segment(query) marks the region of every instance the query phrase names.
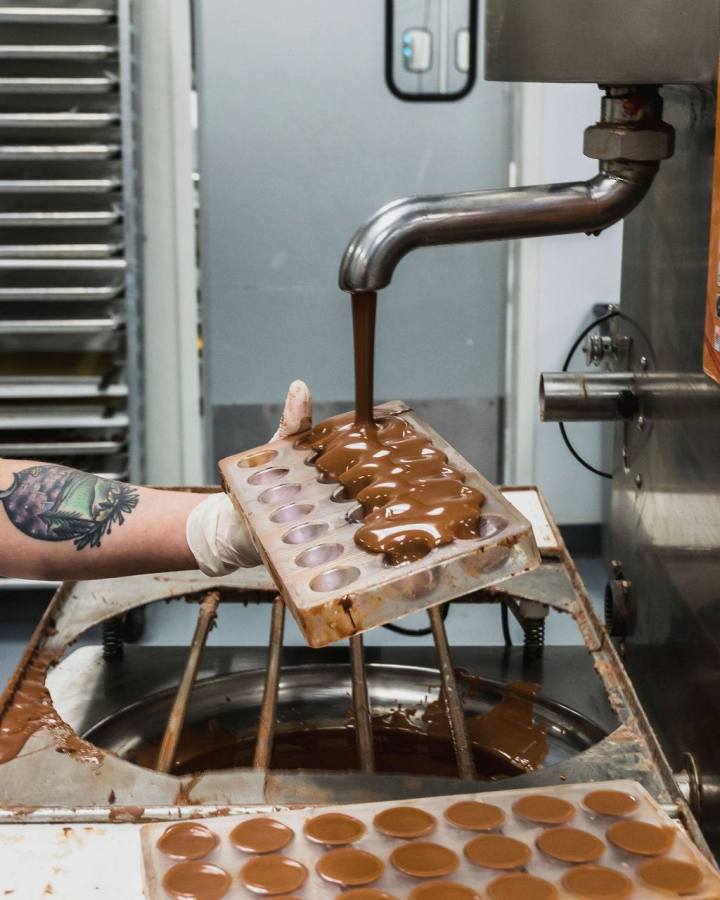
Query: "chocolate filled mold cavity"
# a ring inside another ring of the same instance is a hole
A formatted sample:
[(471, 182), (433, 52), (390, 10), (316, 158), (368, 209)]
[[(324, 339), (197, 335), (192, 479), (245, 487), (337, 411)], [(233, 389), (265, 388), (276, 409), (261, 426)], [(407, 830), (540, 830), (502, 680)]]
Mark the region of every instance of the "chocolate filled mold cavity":
[(437, 843), (418, 841), (412, 841), (402, 844), (393, 850), (390, 857), (391, 864), (399, 871), (412, 877), (421, 878), (438, 878), (452, 874), (458, 867), (460, 861), (456, 853), (449, 848)]
[(175, 865), (166, 872), (162, 882), (166, 895), (181, 900), (219, 900), (227, 895), (231, 888), (232, 882), (230, 874), (220, 866), (200, 861), (186, 861)]
[(255, 893), (267, 896), (280, 896), (300, 889), (308, 877), (308, 869), (301, 863), (284, 855), (276, 854), (254, 857), (243, 866), (240, 872), (240, 879), (244, 886)]
[(282, 467), (275, 467), (259, 471), (252, 475), (247, 480), (248, 484), (255, 486), (269, 485), (286, 477), (289, 473), (289, 469)]
[(605, 849), (605, 844), (596, 836), (584, 830), (559, 826), (547, 829), (537, 837), (536, 844), (543, 853), (559, 861), (571, 863), (591, 863), (599, 860)]
[(286, 524), (298, 521), (308, 516), (314, 510), (314, 505), (307, 503), (291, 503), (282, 506), (274, 510), (269, 517), (271, 522), (278, 524)]
[(308, 568), (326, 564), (338, 558), (344, 553), (345, 549), (343, 545), (339, 543), (327, 543), (316, 545), (305, 550), (296, 557), (295, 561), (298, 566)]
[(278, 457), (278, 451), (273, 449), (267, 449), (245, 455), (240, 457), (237, 462), (237, 466), (243, 468), (255, 468), (266, 465)]
[(512, 809), (516, 816), (531, 822), (544, 825), (552, 825), (565, 824), (574, 818), (576, 810), (573, 804), (561, 798), (543, 794), (529, 794), (520, 798), (513, 804)]
[(656, 889), (665, 894), (678, 895), (693, 894), (701, 888), (704, 879), (703, 874), (699, 867), (693, 863), (672, 859), (660, 858), (646, 861), (639, 866), (638, 875), (641, 882), (652, 889)]
[(342, 846), (352, 844), (361, 839), (366, 834), (366, 827), (363, 822), (356, 818), (343, 813), (325, 813), (306, 820), (303, 829), (305, 837), (316, 843), (328, 846)]
[(604, 866), (584, 865), (575, 867), (562, 877), (562, 885), (573, 897), (584, 898), (584, 900), (624, 900), (634, 894), (634, 888), (632, 881), (622, 873)]
[(514, 838), (503, 835), (486, 834), (477, 836), (465, 845), (464, 852), (466, 857), (472, 864), (482, 868), (501, 870), (510, 870), (524, 868), (532, 858), (532, 850), (527, 844)]
[(384, 864), (380, 858), (369, 852), (350, 847), (341, 847), (328, 852), (316, 863), (316, 871), (324, 880), (337, 884), (343, 887), (356, 886), (362, 886), (374, 883), (382, 876), (385, 868)]
[(258, 497), (258, 501), (267, 505), (274, 505), (287, 503), (294, 498), (301, 492), (302, 486), (298, 483), (289, 483), (275, 486), (263, 491)]
[(626, 817), (634, 814), (639, 809), (639, 798), (631, 794), (614, 790), (598, 790), (585, 795), (582, 802), (584, 807), (592, 813), (608, 817)]
[[(311, 647), (320, 647), (403, 616), (464, 595), (536, 567), (539, 561), (530, 525), (506, 499), (445, 442), (401, 404), (393, 403), (376, 412), (375, 422), (356, 431), (353, 413), (318, 424), (312, 432), (279, 440), (220, 462), (224, 483), (272, 574), (279, 590)], [(342, 566), (359, 572), (350, 583), (333, 576), (310, 588), (302, 570), (315, 567), (298, 561), (299, 552), (320, 543), (343, 544)], [(270, 449), (278, 455), (257, 468), (236, 465), (239, 460), (257, 457)], [(353, 616), (344, 615), (342, 606), (350, 586), (353, 597)], [(378, 452), (372, 461), (361, 456), (372, 449)], [(407, 586), (412, 578), (422, 589)], [(294, 554), (288, 545), (299, 547)]]
[(512, 873), (495, 878), (486, 888), (488, 900), (557, 900), (558, 893), (554, 885), (546, 880), (530, 874), (522, 873)]
[(375, 816), (373, 822), (375, 829), (386, 836), (405, 839), (417, 838), (428, 835), (436, 829), (437, 821), (435, 816), (417, 807), (407, 806), (389, 807)]
[(295, 545), (303, 544), (316, 539), (328, 532), (330, 526), (326, 523), (305, 523), (292, 528), (283, 535), (282, 539), (284, 543)]
[(482, 900), (482, 896), (472, 887), (455, 882), (441, 881), (433, 881), (418, 885), (408, 894), (408, 900)]
[(275, 819), (264, 817), (257, 817), (241, 822), (230, 832), (229, 839), (232, 845), (242, 852), (256, 854), (274, 853), (286, 847), (294, 838), (294, 833), (292, 829)]
[(641, 856), (660, 856), (669, 851), (673, 844), (677, 832), (674, 827), (663, 827), (649, 823), (627, 820), (622, 820), (615, 823), (608, 828), (606, 834), (608, 841), (618, 848), (630, 854)]
[(347, 567), (336, 567), (325, 571), (314, 577), (310, 582), (310, 589), (317, 592), (325, 592), (334, 591), (345, 588), (358, 579), (360, 575), (360, 570), (352, 565)]
[(169, 826), (158, 839), (157, 846), (158, 850), (169, 858), (177, 860), (193, 860), (200, 859), (208, 855), (218, 846), (219, 840), (218, 835), (200, 823), (192, 822), (180, 823)]

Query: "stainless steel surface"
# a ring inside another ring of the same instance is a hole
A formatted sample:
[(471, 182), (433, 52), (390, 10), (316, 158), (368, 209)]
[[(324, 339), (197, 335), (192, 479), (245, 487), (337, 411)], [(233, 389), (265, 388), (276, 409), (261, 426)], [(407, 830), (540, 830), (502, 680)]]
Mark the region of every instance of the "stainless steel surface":
[[(640, 383), (642, 374), (674, 373), (668, 391), (661, 391), (662, 413), (649, 411), (643, 432), (629, 429), (638, 449), (628, 466), (613, 478), (607, 546), (608, 557), (622, 559), (624, 576), (631, 581), (635, 612), (634, 628), (626, 640), (625, 664), (674, 769), (680, 771), (684, 752), (692, 753), (704, 780), (718, 782), (720, 764), (715, 737), (720, 730), (720, 608), (715, 587), (720, 566), (720, 505), (718, 471), (720, 416), (676, 393), (678, 385), (699, 396), (716, 398), (719, 388), (701, 374), (714, 130), (715, 92), (700, 88), (665, 88), (665, 114), (677, 131), (676, 157), (664, 165), (654, 186), (651, 201), (639, 208), (625, 223), (621, 307), (646, 334), (652, 354), (639, 347), (632, 353), (630, 366)], [(715, 851), (720, 850), (720, 815), (717, 808), (704, 811), (700, 820)], [(616, 432), (616, 460), (625, 436)], [(623, 323), (623, 329), (637, 337), (637, 332)]]
[(442, 684), (442, 693), (446, 705), (451, 736), (460, 777), (464, 779), (472, 779), (476, 777), (475, 767), (465, 722), (463, 705), (459, 692), (441, 612), (439, 607), (433, 607), (428, 612), (438, 658), (438, 663)]
[(363, 640), (362, 635), (355, 635), (349, 639), (351, 667), (351, 673), (353, 716), (357, 752), (360, 770), (371, 774), (375, 769), (373, 736), (372, 727), (372, 712), (369, 699), (365, 664)]
[(485, 33), (485, 77), (494, 81), (584, 82), (610, 84), (648, 84), (711, 83), (717, 73), (717, 37), (720, 24), (720, 8), (715, 0), (693, 0), (687, 3), (671, 0), (561, 0), (486, 0)]
[(281, 656), (284, 631), (285, 607), (281, 597), (275, 596), (272, 606), (270, 633), (265, 681), (259, 718), (257, 736), (253, 762), (254, 768), (269, 769), (272, 753), (276, 718)]
[(344, 253), (340, 268), (339, 285), (344, 291), (374, 291), (388, 286), (398, 262), (413, 249), (433, 245), (500, 240), (603, 230), (628, 214), (644, 197), (654, 177), (656, 166), (650, 163), (638, 163), (626, 166), (621, 175), (605, 170), (589, 181), (409, 198), (394, 201), (376, 212), (355, 234)]
[(212, 589), (202, 596), (199, 602), (197, 622), (184, 672), (173, 701), (168, 717), (158, 755), (156, 768), (160, 772), (170, 772), (173, 766), (187, 714), (188, 705), (210, 629), (215, 623), (221, 592)]

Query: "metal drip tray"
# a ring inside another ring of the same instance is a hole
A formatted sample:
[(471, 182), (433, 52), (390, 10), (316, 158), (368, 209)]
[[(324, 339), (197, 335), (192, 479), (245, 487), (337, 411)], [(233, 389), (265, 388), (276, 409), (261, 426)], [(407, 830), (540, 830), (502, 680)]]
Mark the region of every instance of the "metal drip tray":
[[(540, 694), (533, 697), (507, 690), (503, 683), (460, 673), (459, 682), (472, 738), (472, 722), (487, 723), (487, 714), (493, 709), (496, 725), (471, 741), (479, 779), (494, 780), (523, 774), (538, 765), (549, 766), (570, 758), (598, 743), (608, 733), (584, 716)], [(366, 666), (371, 709), (377, 773), (455, 778), (457, 770), (444, 707), (440, 702), (441, 682), (439, 671), (423, 667), (376, 664)], [(278, 693), (277, 718), (271, 769), (345, 771), (358, 769), (352, 714), (351, 665), (322, 664), (283, 667)], [(255, 669), (197, 681), (194, 687), (173, 773), (183, 775), (203, 770), (251, 766), (265, 682), (265, 669)], [(97, 746), (143, 766), (153, 767), (175, 692), (171, 689), (153, 693), (85, 729), (82, 736)], [(504, 707), (504, 693), (515, 705)]]

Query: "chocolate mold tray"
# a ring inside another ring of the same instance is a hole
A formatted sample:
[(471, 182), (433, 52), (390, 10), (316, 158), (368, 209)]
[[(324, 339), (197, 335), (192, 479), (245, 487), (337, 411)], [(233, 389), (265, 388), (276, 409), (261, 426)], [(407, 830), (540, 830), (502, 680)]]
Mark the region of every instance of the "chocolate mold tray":
[(467, 484), (480, 490), (487, 497), (481, 511), (480, 535), (435, 548), (421, 560), (394, 566), (386, 564), (382, 555), (368, 552), (355, 545), (354, 536), (362, 521), (356, 501), (344, 501), (337, 482), (326, 481), (311, 462), (311, 451), (298, 445), (298, 436), (282, 439), (222, 460), (219, 465), (225, 488), (246, 521), (266, 565), (310, 646), (319, 647), (505, 580), (538, 567), (540, 559), (529, 522), (446, 441), (402, 403), (396, 402), (376, 407), (376, 415), (400, 415), (448, 456), (449, 462), (466, 476)]
[[(384, 863), (383, 875), (367, 886), (401, 900), (413, 896), (412, 891), (425, 883), (439, 880), (463, 885), (476, 890), (478, 899), (494, 896), (487, 886), (503, 874), (526, 873), (547, 881), (555, 889), (546, 896), (563, 900), (583, 895), (569, 892), (563, 885), (563, 878), (581, 865), (557, 861), (538, 848), (537, 839), (561, 826), (536, 824), (517, 815), (512, 806), (520, 799), (544, 795), (566, 801), (573, 807), (566, 827), (583, 830), (602, 843), (602, 852), (593, 864), (611, 869), (624, 875), (626, 892), (603, 895), (641, 900), (679, 894), (654, 890), (642, 881), (639, 872), (650, 859), (673, 860), (696, 867), (698, 882), (693, 891), (682, 895), (697, 900), (720, 897), (720, 874), (691, 841), (681, 826), (668, 817), (639, 783), (627, 780), (544, 787), (539, 789), (499, 791), (397, 802), (383, 802), (332, 807), (274, 810), (260, 814), (282, 823), (294, 832), (288, 844), (277, 852), (304, 865), (308, 873), (304, 884), (290, 893), (296, 898), (320, 900), (345, 896), (340, 885), (328, 883), (316, 873), (316, 865), (331, 848), (308, 840), (303, 830), (307, 821), (325, 812), (339, 812), (355, 818), (364, 826), (362, 835), (350, 845), (372, 854)], [(225, 897), (229, 900), (246, 900), (259, 895), (243, 885), (239, 871), (253, 856), (234, 847), (227, 836), (238, 823), (259, 817), (257, 811), (245, 815), (205, 819), (202, 824), (220, 838), (218, 846), (201, 860), (222, 867), (229, 875), (232, 883)], [(433, 842), (451, 850), (459, 857), (456, 869), (440, 879), (412, 877), (397, 870), (389, 859), (396, 848), (418, 842)], [(476, 836), (494, 834), (512, 838), (526, 846), (526, 863), (514, 869), (491, 869), (472, 863), (465, 854), (465, 848)], [(654, 857), (632, 854), (616, 848), (607, 838), (608, 829), (620, 821), (647, 823), (665, 829), (671, 844), (664, 854)], [(165, 822), (142, 827), (142, 847), (145, 870), (146, 896), (151, 900), (166, 900), (171, 896), (162, 885), (165, 874), (175, 861), (158, 851), (157, 842), (167, 826)], [(373, 825), (377, 813), (400, 806), (410, 806), (428, 813), (436, 820), (427, 833), (412, 839), (388, 837)], [(500, 809), (502, 821), (492, 828), (472, 830), (451, 825), (445, 818), (446, 809), (462, 801), (479, 801)], [(623, 816), (607, 816), (591, 812), (584, 806), (584, 797), (597, 790), (619, 791), (636, 799), (636, 809)]]

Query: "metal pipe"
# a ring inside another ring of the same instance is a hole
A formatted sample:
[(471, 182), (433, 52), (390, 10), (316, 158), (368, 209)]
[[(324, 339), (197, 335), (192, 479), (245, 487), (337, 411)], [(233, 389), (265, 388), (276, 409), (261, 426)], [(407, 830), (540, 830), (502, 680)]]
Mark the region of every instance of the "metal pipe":
[(374, 752), (371, 717), (364, 659), (364, 648), (362, 635), (355, 635), (349, 638), (351, 664), (352, 694), (357, 750), (361, 771), (370, 773), (374, 771)]
[(658, 162), (603, 163), (599, 174), (588, 181), (414, 197), (397, 200), (381, 208), (355, 233), (342, 258), (339, 276), (340, 288), (346, 292), (375, 291), (387, 286), (399, 261), (413, 249), (423, 246), (464, 243), (582, 232), (597, 233), (625, 217), (644, 197), (658, 168)]
[[(632, 394), (635, 379), (633, 373), (608, 373), (563, 372), (559, 373), (542, 373), (540, 377), (539, 397), (540, 417), (542, 421), (592, 421), (615, 420), (624, 418), (622, 398)], [(628, 409), (633, 404), (627, 404)]]
[(174, 761), (186, 715), (191, 692), (197, 673), (209, 631), (214, 623), (220, 598), (220, 592), (216, 590), (205, 593), (200, 603), (198, 618), (184, 672), (169, 715), (158, 756), (157, 770), (165, 773), (170, 772)]
[(269, 767), (272, 755), (276, 715), (277, 698), (279, 683), (281, 654), (283, 642), (285, 611), (285, 604), (280, 596), (275, 596), (272, 605), (268, 658), (262, 703), (253, 763), (255, 768), (265, 769)]
[(439, 667), (451, 735), (456, 757), (460, 779), (476, 779), (475, 766), (466, 728), (462, 704), (452, 663), (446, 631), (439, 606), (434, 606), (428, 610), (435, 646), (437, 651)]
[(543, 421), (594, 421), (619, 420), (639, 414), (650, 420), (677, 419), (693, 419), (720, 414), (720, 387), (702, 373), (650, 373), (636, 374), (632, 372), (572, 373), (541, 373), (539, 394), (540, 416)]

